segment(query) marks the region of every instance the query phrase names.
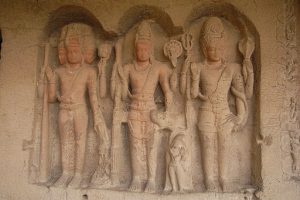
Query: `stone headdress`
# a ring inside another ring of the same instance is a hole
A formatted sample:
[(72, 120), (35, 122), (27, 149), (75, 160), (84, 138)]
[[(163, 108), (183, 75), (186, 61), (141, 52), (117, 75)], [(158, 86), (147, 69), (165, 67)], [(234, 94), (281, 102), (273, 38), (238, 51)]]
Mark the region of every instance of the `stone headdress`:
[(65, 42), (65, 46), (78, 46), (82, 47), (82, 37), (81, 24), (74, 23), (66, 25)]
[(151, 43), (152, 43), (152, 33), (150, 23), (147, 21), (143, 21), (138, 27), (136, 35), (136, 38), (135, 43), (139, 42), (140, 41), (147, 41)]
[(222, 45), (224, 37), (224, 27), (221, 20), (217, 17), (209, 17), (204, 23), (201, 30), (201, 37), (202, 47), (206, 47), (208, 45), (216, 46), (217, 45)]

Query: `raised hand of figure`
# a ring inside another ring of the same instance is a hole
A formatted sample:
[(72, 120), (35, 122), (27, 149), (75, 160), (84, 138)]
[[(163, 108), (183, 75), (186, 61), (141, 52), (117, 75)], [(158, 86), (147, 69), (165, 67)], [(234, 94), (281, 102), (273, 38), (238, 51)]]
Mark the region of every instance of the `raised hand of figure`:
[(242, 71), (244, 79), (244, 82), (246, 82), (250, 74), (253, 74), (253, 65), (250, 59), (244, 59), (243, 63), (243, 67)]
[(203, 101), (207, 101), (208, 99), (208, 97), (204, 95), (200, 92), (199, 91), (198, 97)]
[(46, 77), (48, 81), (48, 82), (53, 83), (55, 80), (55, 75), (51, 67), (47, 66), (46, 68), (45, 66), (45, 71)]

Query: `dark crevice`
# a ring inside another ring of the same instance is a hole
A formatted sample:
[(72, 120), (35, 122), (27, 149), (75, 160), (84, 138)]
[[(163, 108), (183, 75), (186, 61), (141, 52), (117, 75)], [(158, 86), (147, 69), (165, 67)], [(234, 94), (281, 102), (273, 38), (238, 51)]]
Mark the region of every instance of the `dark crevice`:
[(2, 43), (3, 39), (2, 41), (2, 33), (0, 29), (0, 58), (1, 60), (1, 55)]

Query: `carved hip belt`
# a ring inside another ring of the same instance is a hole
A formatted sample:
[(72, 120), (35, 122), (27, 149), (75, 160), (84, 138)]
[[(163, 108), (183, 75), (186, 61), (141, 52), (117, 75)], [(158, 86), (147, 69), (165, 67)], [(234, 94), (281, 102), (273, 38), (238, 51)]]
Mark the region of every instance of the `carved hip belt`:
[(150, 121), (150, 111), (155, 109), (155, 104), (152, 99), (152, 101), (132, 101), (130, 106), (130, 110), (128, 114), (128, 119), (140, 121)]
[(154, 109), (156, 108), (154, 107), (156, 107), (154, 102), (153, 100), (149, 101), (141, 101), (133, 100), (130, 105), (130, 110), (145, 111), (150, 111)]
[(75, 110), (79, 108), (81, 108), (85, 105), (84, 104), (80, 103), (75, 104), (61, 103), (60, 102), (59, 108), (62, 110)]

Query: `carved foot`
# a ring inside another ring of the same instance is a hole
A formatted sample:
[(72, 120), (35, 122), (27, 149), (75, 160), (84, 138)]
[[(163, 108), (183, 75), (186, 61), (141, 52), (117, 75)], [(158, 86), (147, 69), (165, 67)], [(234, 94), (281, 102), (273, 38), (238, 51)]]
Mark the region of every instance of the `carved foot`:
[(155, 185), (154, 181), (148, 181), (147, 185), (146, 186), (145, 191), (149, 193), (155, 193), (156, 191)]
[(88, 188), (90, 183), (90, 179), (92, 178), (86, 177), (82, 179), (81, 184), (81, 188)]
[(169, 185), (165, 186), (163, 193), (164, 192), (166, 194), (167, 194), (171, 193), (173, 189), (172, 188), (170, 185)]
[(234, 182), (228, 182), (224, 181), (226, 182), (223, 181), (221, 184), (223, 192), (231, 192), (229, 193), (234, 192), (239, 192), (241, 189), (241, 187), (239, 186), (240, 185)]
[(73, 178), (71, 182), (69, 183), (68, 187), (76, 189), (80, 188), (82, 179), (81, 175), (76, 174)]
[(180, 189), (180, 192), (183, 193), (190, 193), (194, 190), (192, 188), (184, 187)]
[(219, 192), (221, 189), (219, 183), (216, 181), (207, 181), (206, 186), (207, 191), (210, 192)]
[(129, 190), (135, 192), (142, 192), (144, 188), (144, 183), (140, 180), (133, 180), (130, 186)]
[(65, 187), (63, 188), (67, 187), (67, 186), (71, 180), (73, 176), (69, 174), (65, 174), (63, 173), (59, 179), (55, 182), (54, 186), (59, 187)]

